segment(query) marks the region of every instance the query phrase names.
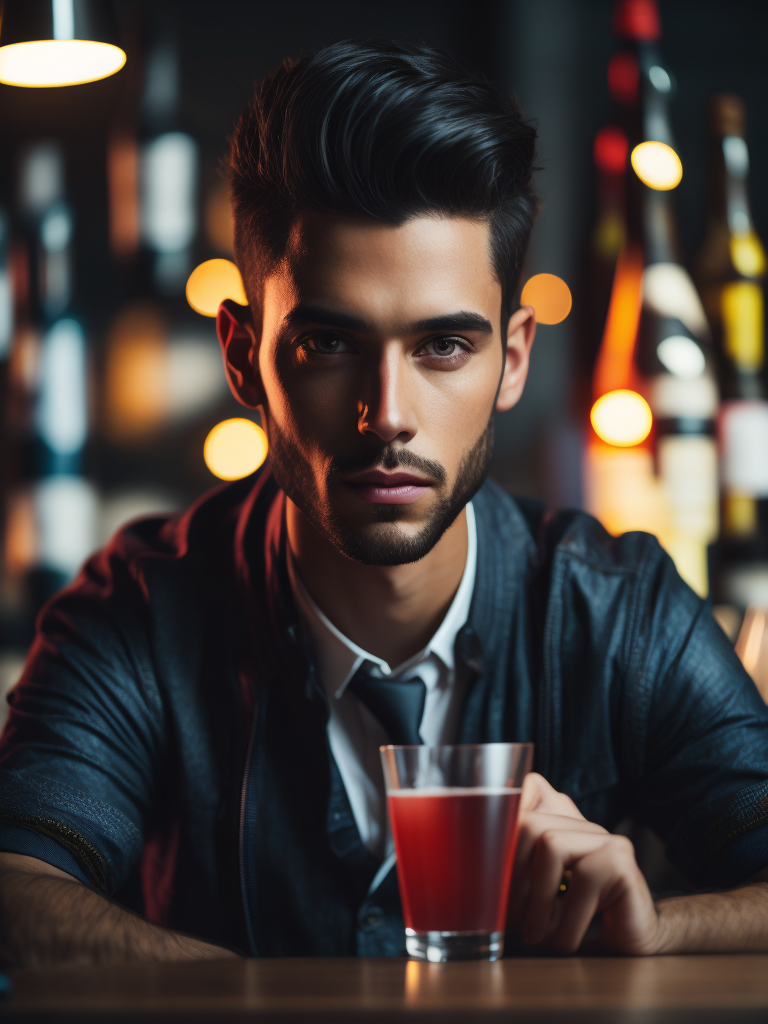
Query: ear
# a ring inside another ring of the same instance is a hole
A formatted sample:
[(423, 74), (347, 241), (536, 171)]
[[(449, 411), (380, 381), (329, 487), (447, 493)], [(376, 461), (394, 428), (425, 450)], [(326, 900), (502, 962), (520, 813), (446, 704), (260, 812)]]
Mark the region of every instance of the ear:
[(255, 325), (250, 306), (243, 306), (228, 299), (222, 302), (218, 311), (216, 324), (218, 338), (221, 346), (225, 370), (229, 386), (234, 396), (240, 403), (249, 408), (256, 408), (264, 403), (264, 395), (261, 380), (258, 370), (258, 352), (260, 332)]
[(496, 403), (496, 411), (501, 412), (509, 411), (519, 401), (527, 378), (530, 352), (536, 330), (535, 310), (530, 306), (522, 306), (510, 317), (507, 332), (505, 363)]

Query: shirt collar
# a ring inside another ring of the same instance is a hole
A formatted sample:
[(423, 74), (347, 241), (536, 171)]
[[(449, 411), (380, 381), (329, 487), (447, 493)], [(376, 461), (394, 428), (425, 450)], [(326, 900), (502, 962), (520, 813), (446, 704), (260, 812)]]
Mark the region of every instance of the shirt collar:
[[(401, 676), (432, 655), (437, 656), (449, 671), (454, 668), (454, 645), (457, 634), (467, 621), (475, 583), (477, 556), (477, 534), (474, 510), (471, 502), (466, 505), (466, 518), (468, 538), (466, 562), (462, 578), (451, 605), (439, 627), (426, 647), (405, 662), (393, 669), (383, 660), (361, 648), (343, 634), (327, 617), (310, 596), (299, 577), (288, 547), (288, 573), (295, 603), (311, 640), (321, 680), (329, 696), (338, 699), (342, 696), (347, 685), (364, 661), (370, 662), (385, 676)], [(433, 679), (427, 684), (428, 690), (436, 685), (437, 680)]]

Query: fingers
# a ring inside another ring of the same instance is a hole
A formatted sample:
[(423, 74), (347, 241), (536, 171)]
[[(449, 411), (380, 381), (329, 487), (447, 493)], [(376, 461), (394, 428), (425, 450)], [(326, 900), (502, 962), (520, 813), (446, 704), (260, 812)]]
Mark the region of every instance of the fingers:
[(583, 832), (603, 836), (608, 834), (604, 828), (583, 818), (575, 819), (569, 817), (538, 812), (529, 812), (520, 820), (513, 872), (518, 872), (518, 876), (527, 871), (536, 844), (542, 835), (549, 832)]
[[(581, 830), (551, 830), (542, 834), (537, 841), (531, 863), (530, 888), (524, 922), (524, 938), (530, 945), (545, 942), (561, 954), (573, 953), (578, 949), (595, 914), (603, 911), (603, 939), (618, 952), (639, 952), (649, 947), (658, 921), (652, 899), (636, 863), (632, 844), (625, 837)], [(560, 883), (565, 871), (569, 871), (569, 888), (564, 898), (559, 896)]]
[(569, 796), (554, 789), (543, 776), (532, 772), (525, 777), (522, 788), (520, 808), (521, 812), (535, 810), (577, 818), (583, 820), (583, 816)]
[(558, 952), (565, 955), (577, 952), (592, 921), (600, 906), (606, 879), (610, 879), (612, 874), (611, 852), (603, 847), (584, 857), (580, 862), (577, 871), (571, 873), (567, 895), (562, 901), (562, 907), (557, 926), (550, 939), (552, 946)]
[[(524, 938), (528, 944), (537, 944), (549, 939), (554, 929), (555, 902), (559, 897), (561, 879), (566, 869), (572, 869), (569, 891), (563, 902), (570, 897), (578, 869), (577, 865), (580, 859), (603, 846), (607, 834), (591, 832), (550, 829), (542, 834), (537, 841), (531, 862), (530, 888), (525, 915)], [(559, 906), (556, 917), (560, 917)]]
[(536, 845), (541, 836), (548, 832), (564, 831), (568, 832), (575, 831), (604, 836), (608, 834), (602, 827), (583, 818), (575, 818), (568, 816), (544, 813), (540, 811), (530, 811), (521, 817), (511, 883), (509, 906), (509, 921), (512, 926), (522, 922), (523, 910), (527, 902), (530, 889), (530, 876), (531, 862)]

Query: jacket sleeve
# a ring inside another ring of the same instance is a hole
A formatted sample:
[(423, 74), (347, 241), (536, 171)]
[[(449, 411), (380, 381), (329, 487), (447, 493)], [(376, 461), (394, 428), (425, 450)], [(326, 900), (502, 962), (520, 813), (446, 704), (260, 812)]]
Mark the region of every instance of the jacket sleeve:
[(22, 678), (9, 696), (10, 715), (0, 742), (0, 849), (36, 856), (110, 893), (122, 887), (141, 862), (144, 828), (152, 808), (154, 790), (164, 757), (163, 706), (154, 676), (147, 637), (141, 589), (120, 557), (108, 550), (92, 558), (74, 584), (45, 606)]
[(625, 752), (634, 784), (636, 816), (645, 821), (666, 841), (669, 857), (687, 877), (701, 885), (723, 887), (740, 883), (768, 865), (768, 709), (713, 616), (709, 602), (700, 600), (679, 577), (670, 558), (659, 551), (641, 583), (631, 644), (624, 730)]

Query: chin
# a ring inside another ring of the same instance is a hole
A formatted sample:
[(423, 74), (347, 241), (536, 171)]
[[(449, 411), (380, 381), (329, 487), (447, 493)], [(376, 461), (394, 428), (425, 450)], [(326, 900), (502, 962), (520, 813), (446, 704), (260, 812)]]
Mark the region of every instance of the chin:
[[(337, 521), (337, 529), (331, 539), (339, 551), (349, 558), (362, 564), (388, 566), (414, 563), (425, 557), (432, 549), (451, 523), (442, 522), (438, 524), (434, 518), (417, 525), (409, 524), (408, 528), (393, 521), (381, 521), (363, 528), (352, 528)], [(390, 510), (398, 506), (382, 506)]]

